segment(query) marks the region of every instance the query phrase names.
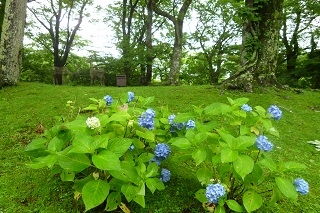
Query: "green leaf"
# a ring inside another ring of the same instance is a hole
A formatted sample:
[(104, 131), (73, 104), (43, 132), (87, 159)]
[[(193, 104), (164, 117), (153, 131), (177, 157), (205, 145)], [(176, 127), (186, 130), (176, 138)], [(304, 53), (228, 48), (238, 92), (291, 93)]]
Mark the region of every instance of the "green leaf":
[(134, 164), (132, 164), (126, 161), (123, 161), (119, 164), (121, 165), (121, 169), (119, 170), (110, 170), (108, 171), (114, 178), (125, 181), (129, 181), (134, 183), (137, 185), (140, 183), (141, 179), (138, 174), (134, 166)]
[(138, 136), (147, 140), (151, 142), (154, 142), (155, 140), (155, 134), (151, 131), (146, 130), (145, 132), (140, 131), (136, 130), (136, 135), (138, 135)]
[(264, 117), (266, 115), (266, 111), (263, 107), (259, 106), (255, 106), (257, 107), (254, 107), (258, 114)]
[(78, 116), (76, 120), (70, 122), (65, 124), (65, 125), (67, 128), (73, 130), (71, 131), (80, 132), (84, 132), (87, 128), (86, 121), (87, 117), (83, 116)]
[(191, 144), (189, 140), (185, 138), (179, 138), (173, 142), (172, 145), (177, 147), (181, 149), (189, 149), (191, 148)]
[(178, 123), (186, 122), (187, 121), (191, 119), (194, 119), (195, 117), (196, 116), (192, 113), (181, 113), (177, 115), (176, 116), (173, 121), (173, 122)]
[(63, 170), (60, 175), (61, 180), (64, 181), (74, 181), (75, 175), (75, 173), (71, 171), (65, 170)]
[(272, 127), (268, 130), (268, 134), (269, 132), (271, 135), (275, 135), (273, 136), (279, 137), (279, 132), (273, 127)]
[(44, 161), (48, 168), (52, 169), (55, 164), (56, 164), (58, 157), (56, 154), (51, 154), (47, 156), (46, 156)]
[(145, 196), (143, 195), (136, 195), (133, 199), (134, 201), (144, 208), (145, 208)]
[(155, 99), (155, 98), (153, 95), (152, 97), (148, 97), (144, 99), (143, 104), (143, 106), (146, 106), (152, 103)]
[(206, 150), (203, 148), (199, 148), (195, 149), (192, 153), (192, 158), (195, 160), (196, 164), (197, 165), (198, 165), (203, 162), (206, 158)]
[(275, 178), (276, 184), (280, 190), (285, 196), (294, 201), (296, 201), (298, 197), (298, 194), (295, 188), (295, 187), (291, 181), (285, 178), (279, 177), (277, 177)]
[(235, 161), (238, 157), (238, 151), (236, 150), (232, 150), (228, 148), (223, 148), (221, 152), (221, 161), (222, 163), (226, 163)]
[(245, 104), (250, 100), (247, 98), (238, 98), (234, 100), (234, 105), (241, 106), (244, 104)]
[(246, 135), (251, 133), (250, 130), (250, 128), (249, 127), (245, 125), (241, 125), (240, 128), (240, 135)]
[(129, 202), (135, 197), (139, 190), (139, 188), (134, 186), (129, 183), (127, 184), (123, 184), (121, 188), (121, 191), (125, 196), (128, 202)]
[(215, 210), (214, 213), (225, 213), (225, 209), (223, 205), (218, 205)]
[(285, 171), (298, 171), (303, 170), (307, 168), (305, 164), (304, 166), (304, 164), (291, 161), (287, 162), (285, 162), (284, 165)]
[(228, 145), (231, 149), (236, 149), (236, 148), (238, 144), (237, 140), (230, 134), (224, 132), (220, 130), (217, 130), (217, 131), (221, 137)]
[(92, 155), (92, 161), (95, 166), (100, 169), (105, 170), (121, 170), (120, 162), (118, 154), (116, 154), (108, 150), (103, 150), (97, 154)]
[(48, 140), (46, 138), (42, 137), (40, 138), (38, 138), (31, 141), (31, 143), (30, 143), (26, 146), (25, 151), (31, 151), (44, 148), (46, 147), (44, 146), (47, 142)]
[(75, 172), (80, 172), (87, 168), (91, 166), (91, 163), (89, 158), (84, 154), (73, 153), (69, 153), (66, 155), (59, 154), (58, 157), (58, 162), (60, 166), (64, 169), (69, 170)]
[(109, 140), (108, 144), (107, 149), (115, 154), (119, 157), (123, 155), (129, 148), (131, 145), (133, 141), (132, 139), (128, 138), (114, 138), (110, 140)]
[(92, 142), (94, 141), (93, 137), (87, 134), (81, 133), (78, 134), (77, 133), (72, 142), (73, 147), (70, 151), (70, 153), (92, 153), (92, 155), (97, 147), (97, 144)]
[(126, 121), (130, 118), (131, 118), (130, 114), (126, 113), (128, 112), (122, 111), (121, 112), (117, 112), (112, 115), (108, 120), (108, 122), (113, 121), (117, 121), (121, 122), (122, 121)]
[(252, 190), (249, 190), (245, 192), (243, 196), (243, 202), (245, 209), (249, 212), (251, 212), (258, 209), (262, 206), (263, 200), (261, 196), (261, 195), (256, 192)]
[(203, 189), (198, 190), (195, 194), (196, 199), (197, 199), (201, 202), (203, 203), (208, 202), (207, 197), (206, 199), (205, 192), (207, 190)]
[(216, 115), (223, 114), (227, 112), (231, 109), (229, 105), (222, 103), (214, 103), (204, 108), (204, 114), (207, 115), (214, 115), (212, 116)]
[(240, 175), (243, 180), (246, 176), (247, 175), (252, 172), (254, 166), (254, 162), (252, 158), (246, 155), (241, 155), (234, 161), (233, 162), (234, 168), (236, 172)]
[(107, 202), (105, 210), (108, 211), (112, 211), (117, 209), (121, 202), (121, 196), (120, 192), (112, 192), (112, 194), (111, 192), (107, 198)]
[(264, 167), (265, 167), (271, 170), (272, 171), (277, 171), (277, 165), (273, 160), (272, 158), (265, 156), (263, 156), (265, 157), (258, 162), (258, 163)]
[(198, 172), (197, 170), (196, 175), (199, 181), (202, 185), (207, 184), (211, 183), (210, 182), (210, 178), (211, 180), (213, 176), (212, 170), (209, 169), (205, 167), (198, 169)]
[(234, 211), (237, 212), (243, 212), (245, 211), (244, 207), (240, 205), (237, 201), (233, 200), (227, 200), (226, 202), (229, 208)]
[(206, 133), (207, 132), (200, 132), (199, 134), (195, 135), (195, 141), (196, 143), (200, 143), (206, 140), (208, 136)]
[(150, 178), (146, 179), (146, 185), (152, 193), (152, 195), (155, 191), (156, 190), (164, 190), (165, 188), (165, 186), (163, 182), (158, 178)]
[(146, 175), (147, 178), (156, 176), (157, 174), (158, 176), (158, 172), (159, 166), (154, 162), (152, 163), (150, 163), (147, 168)]
[(109, 194), (110, 186), (106, 181), (100, 180), (92, 180), (85, 184), (82, 190), (82, 195), (83, 201), (85, 205), (86, 211), (87, 211), (99, 205), (104, 202), (108, 195)]
[(256, 138), (255, 136), (238, 136), (240, 137), (236, 138), (237, 142), (237, 146), (236, 149), (239, 150), (244, 150), (249, 147), (255, 144)]

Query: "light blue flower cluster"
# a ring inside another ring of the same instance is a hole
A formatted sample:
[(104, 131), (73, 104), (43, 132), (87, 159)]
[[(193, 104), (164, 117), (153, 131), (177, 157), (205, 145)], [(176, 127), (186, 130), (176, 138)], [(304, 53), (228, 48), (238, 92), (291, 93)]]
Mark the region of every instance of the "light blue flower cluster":
[(168, 169), (162, 168), (160, 178), (161, 181), (164, 182), (164, 183), (169, 181), (171, 176), (171, 173)]
[(130, 151), (133, 151), (135, 147), (134, 145), (131, 145), (129, 148)]
[(259, 135), (257, 138), (255, 143), (258, 149), (268, 152), (268, 151), (272, 150), (273, 146), (273, 145), (270, 141), (269, 142), (267, 137), (263, 135)]
[(168, 122), (169, 124), (173, 124), (173, 121), (176, 116), (177, 115), (173, 114), (168, 117)]
[(143, 127), (148, 128), (146, 129), (153, 130), (154, 128), (154, 123), (155, 111), (152, 109), (150, 108), (148, 109), (143, 113), (142, 114), (138, 119), (138, 124)]
[(128, 94), (128, 98), (127, 103), (128, 103), (134, 100), (135, 96), (134, 93), (129, 91)]
[(273, 120), (279, 120), (282, 116), (282, 112), (277, 106), (273, 105), (271, 105), (268, 109), (268, 111), (271, 115), (272, 113), (272, 117), (275, 119)]
[(186, 130), (190, 129), (194, 129), (195, 127), (195, 121), (194, 121), (190, 119), (190, 120), (187, 121), (186, 126)]
[(296, 188), (296, 191), (303, 195), (305, 195), (309, 193), (309, 188), (308, 181), (307, 183), (304, 179), (300, 178), (296, 178), (298, 179), (295, 179), (294, 184)]
[(107, 95), (105, 96), (104, 97), (105, 102), (106, 100), (106, 105), (110, 106), (112, 103), (113, 102), (113, 98), (111, 96)]
[(160, 143), (156, 145), (154, 152), (155, 156), (159, 159), (162, 160), (166, 159), (169, 155), (171, 151), (170, 147), (166, 144), (164, 143)]
[(210, 203), (217, 204), (219, 200), (219, 198), (224, 196), (226, 192), (224, 186), (218, 183), (216, 184), (210, 184), (206, 187), (206, 191), (205, 194), (207, 199)]
[(248, 112), (252, 111), (252, 107), (247, 104), (243, 104), (241, 108), (243, 110), (247, 112)]

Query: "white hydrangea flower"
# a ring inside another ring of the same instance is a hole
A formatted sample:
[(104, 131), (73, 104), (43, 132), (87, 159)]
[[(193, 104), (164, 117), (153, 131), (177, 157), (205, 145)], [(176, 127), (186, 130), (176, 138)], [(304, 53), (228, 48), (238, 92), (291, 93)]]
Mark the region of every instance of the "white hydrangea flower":
[(88, 128), (92, 129), (96, 129), (96, 128), (100, 127), (100, 123), (99, 119), (95, 117), (93, 117), (89, 118), (91, 117), (87, 118), (86, 123), (88, 127)]

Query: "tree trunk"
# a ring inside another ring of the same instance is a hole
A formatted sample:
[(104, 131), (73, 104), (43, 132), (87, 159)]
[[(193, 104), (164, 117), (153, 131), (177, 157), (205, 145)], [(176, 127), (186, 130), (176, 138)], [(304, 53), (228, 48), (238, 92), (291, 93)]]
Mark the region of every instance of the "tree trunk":
[(22, 63), (22, 52), (24, 31), (26, 12), (26, 7), (27, 1), (15, 0), (7, 0), (5, 7), (5, 14), (2, 29), (0, 48), (0, 66), (1, 70), (0, 75), (0, 87), (5, 86), (17, 85), (19, 78), (19, 74)]
[(147, 50), (146, 61), (146, 68), (145, 85), (149, 85), (151, 83), (152, 73), (153, 72), (152, 68), (154, 56), (153, 57), (152, 34), (153, 16), (153, 0), (149, 0), (147, 6), (147, 11), (146, 30), (146, 46)]

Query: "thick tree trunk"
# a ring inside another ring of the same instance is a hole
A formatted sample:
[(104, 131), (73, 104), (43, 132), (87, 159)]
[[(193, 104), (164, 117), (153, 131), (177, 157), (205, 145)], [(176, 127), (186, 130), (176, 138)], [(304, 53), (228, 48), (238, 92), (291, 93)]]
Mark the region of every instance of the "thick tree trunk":
[(5, 7), (5, 14), (2, 29), (0, 48), (0, 86), (9, 86), (18, 84), (20, 70), (22, 63), (22, 52), (24, 31), (26, 12), (26, 7), (27, 1), (15, 0), (7, 0)]
[[(182, 45), (179, 41), (175, 41), (173, 49), (173, 52), (171, 58), (171, 65), (169, 75), (169, 79), (170, 85), (178, 85), (179, 83), (179, 78), (181, 62), (182, 52)], [(181, 39), (177, 39), (175, 40), (179, 40)]]

